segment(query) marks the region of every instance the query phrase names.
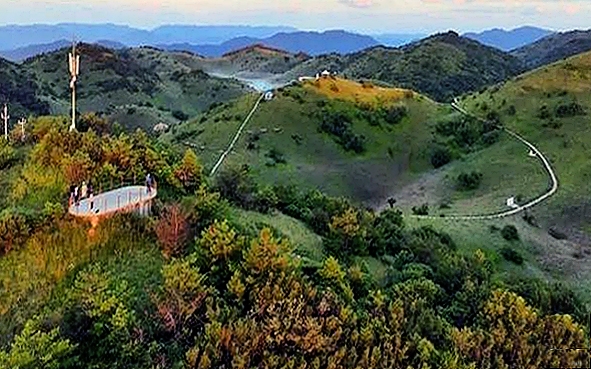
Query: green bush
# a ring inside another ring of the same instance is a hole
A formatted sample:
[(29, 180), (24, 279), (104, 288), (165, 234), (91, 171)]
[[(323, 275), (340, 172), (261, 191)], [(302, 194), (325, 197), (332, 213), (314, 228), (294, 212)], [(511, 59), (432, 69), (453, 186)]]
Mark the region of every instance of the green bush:
[(440, 146), (436, 146), (431, 150), (430, 159), (431, 163), (434, 168), (438, 168), (449, 163), (452, 158), (451, 151), (446, 147)]
[(538, 117), (541, 119), (547, 119), (551, 118), (552, 114), (551, 114), (550, 110), (547, 105), (542, 105), (539, 109), (538, 113)]
[(578, 116), (581, 115), (585, 115), (585, 110), (583, 106), (574, 101), (573, 102), (560, 104), (556, 107), (555, 112), (556, 116), (561, 118)]
[(511, 248), (506, 247), (501, 249), (500, 253), (503, 258), (518, 265), (522, 265), (524, 261), (523, 257), (516, 251)]
[(342, 112), (325, 109), (322, 114), (320, 129), (324, 132), (334, 135), (342, 147), (347, 151), (354, 151), (356, 154), (365, 151), (364, 142), (365, 138), (361, 135), (353, 133), (352, 128), (352, 120), (350, 116)]
[(473, 190), (477, 189), (480, 185), (483, 175), (479, 172), (474, 171), (470, 173), (462, 173), (458, 175), (457, 180), (457, 185), (460, 190), (465, 191)]
[(425, 216), (429, 214), (429, 211), (428, 204), (424, 204), (418, 207), (413, 207), (412, 210), (413, 214), (418, 215)]
[(177, 119), (181, 121), (186, 121), (189, 117), (187, 114), (180, 110), (176, 110), (172, 112), (172, 116)]
[(10, 251), (16, 247), (23, 245), (30, 232), (30, 227), (25, 216), (15, 209), (7, 209), (0, 213), (0, 256)]
[(408, 110), (405, 106), (401, 105), (397, 105), (387, 109), (384, 118), (387, 123), (392, 125), (397, 124), (406, 116), (408, 115)]
[(515, 226), (511, 225), (506, 225), (501, 231), (501, 233), (502, 237), (508, 241), (512, 241), (519, 240), (519, 237), (518, 232)]

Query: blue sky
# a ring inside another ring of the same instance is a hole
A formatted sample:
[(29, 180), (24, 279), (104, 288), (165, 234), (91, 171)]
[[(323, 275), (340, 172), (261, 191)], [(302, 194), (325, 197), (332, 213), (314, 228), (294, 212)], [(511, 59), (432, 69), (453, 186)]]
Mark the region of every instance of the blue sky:
[(98, 23), (108, 22), (146, 28), (152, 28), (164, 24), (238, 24), (261, 25), (289, 25), (303, 29), (345, 29), (370, 33), (387, 32), (431, 32), (450, 29), (461, 31), (479, 30), (494, 27), (511, 28), (526, 24), (561, 30), (577, 28), (585, 29), (590, 28), (591, 0), (267, 0), (115, 0), (1, 0), (0, 24), (58, 23), (63, 22)]

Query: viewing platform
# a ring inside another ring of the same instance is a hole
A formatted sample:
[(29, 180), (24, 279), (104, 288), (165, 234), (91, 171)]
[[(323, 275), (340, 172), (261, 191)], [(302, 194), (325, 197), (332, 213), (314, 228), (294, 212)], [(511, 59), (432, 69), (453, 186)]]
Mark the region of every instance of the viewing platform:
[(102, 218), (110, 216), (119, 213), (136, 213), (142, 215), (149, 215), (151, 210), (153, 200), (157, 194), (156, 188), (152, 188), (150, 192), (146, 186), (129, 186), (98, 194), (92, 200), (92, 207), (91, 204), (91, 199), (87, 197), (81, 200), (76, 204), (72, 204), (69, 209), (69, 214), (76, 217), (88, 219), (93, 223), (95, 223)]

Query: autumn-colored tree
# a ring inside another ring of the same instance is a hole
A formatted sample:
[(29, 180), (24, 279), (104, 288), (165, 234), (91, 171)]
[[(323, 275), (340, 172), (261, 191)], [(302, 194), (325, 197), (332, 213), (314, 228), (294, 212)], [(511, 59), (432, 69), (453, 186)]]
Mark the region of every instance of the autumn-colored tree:
[(80, 184), (84, 181), (88, 180), (91, 174), (92, 162), (87, 154), (79, 151), (72, 156), (64, 158), (62, 165), (64, 169), (64, 174), (68, 183), (73, 184)]
[(190, 258), (179, 260), (174, 260), (163, 268), (162, 273), (164, 280), (164, 294), (157, 303), (158, 311), (166, 330), (172, 333), (178, 338), (182, 334), (189, 335), (193, 330), (197, 330), (199, 325), (199, 319), (195, 316), (203, 307), (204, 300), (210, 292), (210, 288), (205, 283), (206, 279), (204, 275), (200, 273), (198, 269), (193, 266)]
[(15, 246), (23, 243), (29, 234), (30, 229), (24, 216), (16, 212), (8, 210), (6, 210), (0, 213), (0, 256), (12, 250)]
[(181, 255), (184, 251), (189, 234), (189, 226), (187, 220), (187, 216), (182, 210), (179, 205), (171, 205), (164, 208), (160, 217), (155, 226), (155, 230), (158, 238), (159, 243), (166, 258), (169, 258)]
[(174, 174), (181, 184), (187, 191), (191, 193), (195, 191), (198, 187), (201, 182), (203, 174), (202, 172), (203, 168), (193, 150), (187, 149), (181, 162), (175, 169)]
[(540, 316), (536, 310), (527, 305), (523, 298), (513, 293), (504, 291), (494, 291), (491, 297), (484, 305), (481, 312), (481, 321), (478, 327), (473, 328), (453, 329), (452, 338), (460, 355), (480, 368), (500, 369), (504, 368), (515, 369), (519, 368), (530, 369), (545, 367), (578, 367), (587, 360), (589, 354), (585, 351), (576, 349), (585, 347), (586, 342), (582, 328), (567, 315)]
[(210, 227), (202, 232), (200, 243), (200, 246), (209, 254), (213, 261), (220, 260), (224, 260), (228, 258), (241, 247), (242, 241), (237, 235), (235, 231), (231, 229), (226, 220), (220, 222), (216, 220)]

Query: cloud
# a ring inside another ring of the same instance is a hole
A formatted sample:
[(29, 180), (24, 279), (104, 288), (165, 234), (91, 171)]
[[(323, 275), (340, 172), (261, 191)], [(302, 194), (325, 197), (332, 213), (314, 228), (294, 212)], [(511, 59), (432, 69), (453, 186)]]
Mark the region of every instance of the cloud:
[(340, 3), (351, 7), (358, 8), (368, 8), (374, 5), (374, 4), (373, 0), (338, 0)]

